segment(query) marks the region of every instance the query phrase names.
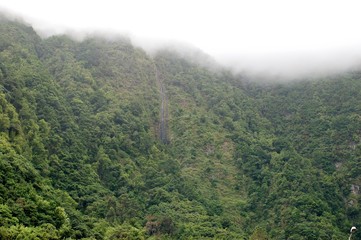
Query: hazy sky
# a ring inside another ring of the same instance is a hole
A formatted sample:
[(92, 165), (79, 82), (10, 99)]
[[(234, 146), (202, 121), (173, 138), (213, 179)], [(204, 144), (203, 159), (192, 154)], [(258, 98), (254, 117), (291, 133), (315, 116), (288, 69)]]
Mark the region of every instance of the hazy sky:
[(330, 68), (349, 66), (361, 57), (361, 33), (360, 29), (361, 19), (361, 1), (341, 0), (258, 0), (166, 0), (100, 0), (1, 0), (0, 8), (20, 15), (36, 29), (49, 30), (53, 33), (60, 33), (70, 29), (78, 31), (89, 31), (98, 30), (112, 32), (126, 33), (143, 43), (149, 42), (174, 41), (187, 43), (199, 48), (211, 55), (220, 61), (262, 70), (270, 68), (275, 70), (305, 68), (313, 70), (326, 65)]

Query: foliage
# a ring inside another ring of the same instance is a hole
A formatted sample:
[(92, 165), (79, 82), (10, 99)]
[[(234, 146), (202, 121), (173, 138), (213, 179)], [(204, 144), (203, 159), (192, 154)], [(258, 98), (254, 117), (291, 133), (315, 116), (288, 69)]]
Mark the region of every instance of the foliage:
[[(246, 76), (236, 76), (223, 69), (211, 70), (170, 50), (162, 50), (151, 57), (122, 37), (109, 40), (93, 37), (78, 42), (65, 35), (41, 39), (32, 28), (23, 24), (0, 19), (0, 239), (339, 239), (346, 238), (350, 227), (361, 220), (361, 198), (360, 131), (361, 72), (353, 71), (317, 79), (306, 79), (288, 83), (260, 83), (248, 81)], [(169, 141), (165, 144), (159, 139), (161, 98), (160, 83), (165, 91), (169, 112), (167, 117)]]

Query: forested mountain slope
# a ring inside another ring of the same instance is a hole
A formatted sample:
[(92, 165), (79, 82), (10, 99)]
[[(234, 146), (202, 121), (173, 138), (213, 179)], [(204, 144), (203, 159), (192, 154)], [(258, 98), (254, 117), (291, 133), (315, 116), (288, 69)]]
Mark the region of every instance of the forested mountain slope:
[[(348, 237), (349, 228), (360, 221), (360, 122), (361, 74), (356, 71), (322, 79), (304, 80), (291, 83), (265, 85), (247, 81), (245, 76), (235, 76), (223, 69), (211, 70), (170, 50), (162, 50), (152, 57), (125, 38), (109, 40), (98, 37), (88, 38), (80, 42), (65, 36), (55, 36), (42, 40), (30, 26), (2, 19), (0, 23), (0, 239), (109, 239), (344, 239)], [(160, 135), (162, 95), (167, 99), (162, 103), (167, 110), (165, 115), (166, 139)]]

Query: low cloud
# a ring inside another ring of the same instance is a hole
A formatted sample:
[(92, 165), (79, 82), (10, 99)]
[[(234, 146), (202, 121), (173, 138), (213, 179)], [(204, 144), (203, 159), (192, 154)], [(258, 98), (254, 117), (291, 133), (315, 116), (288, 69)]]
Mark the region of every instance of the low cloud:
[(315, 76), (319, 76), (333, 74), (361, 67), (361, 49), (356, 47), (336, 50), (310, 51), (298, 52), (278, 53), (247, 55), (238, 54), (218, 56), (216, 58), (221, 64), (232, 69), (236, 73), (247, 73), (253, 75), (263, 75), (278, 76), (281, 80)]
[[(259, 75), (268, 76), (276, 76), (283, 79), (292, 79), (307, 76), (323, 75), (332, 74), (356, 68), (361, 68), (361, 42), (357, 43), (359, 37), (352, 38), (351, 33), (358, 30), (334, 33), (330, 29), (328, 32), (330, 41), (329, 46), (322, 46), (319, 40), (316, 46), (312, 46), (312, 42), (308, 43), (311, 48), (306, 47), (303, 49), (297, 48), (298, 41), (294, 50), (292, 44), (284, 47), (282, 41), (276, 42), (282, 36), (275, 36), (277, 32), (272, 35), (262, 34), (257, 35), (257, 41), (252, 42), (252, 35), (247, 37), (247, 32), (252, 33), (252, 27), (247, 30), (238, 29), (238, 31), (245, 34), (234, 37), (231, 35), (222, 35), (223, 31), (218, 29), (220, 32), (217, 36), (217, 29), (214, 29), (214, 37), (205, 42), (201, 39), (195, 44), (192, 41), (192, 36), (187, 36), (183, 39), (178, 40), (171, 38), (164, 38), (167, 34), (157, 37), (155, 35), (149, 36), (117, 29), (98, 28), (77, 29), (70, 26), (49, 24), (45, 21), (24, 15), (14, 14), (7, 9), (2, 8), (2, 15), (11, 20), (25, 21), (31, 24), (41, 37), (46, 37), (59, 34), (66, 34), (77, 40), (81, 40), (90, 36), (100, 36), (110, 39), (119, 39), (119, 35), (130, 39), (134, 45), (145, 49), (148, 53), (153, 54), (160, 49), (170, 49), (189, 59), (193, 59), (198, 63), (204, 62), (206, 66), (216, 66), (213, 60), (237, 73), (246, 73), (255, 76)], [(307, 32), (297, 33), (296, 29), (292, 29), (296, 36), (287, 40), (291, 42)], [(336, 40), (343, 43), (339, 46), (333, 45), (331, 36), (335, 37), (339, 36)], [(260, 21), (257, 25), (261, 26), (264, 21)], [(279, 33), (285, 30), (281, 27)], [(305, 41), (311, 41), (309, 36)], [(272, 42), (267, 43), (270, 37)], [(202, 27), (197, 30), (202, 32)], [(157, 26), (149, 23), (150, 26)], [(341, 37), (345, 36), (345, 40)], [(246, 49), (249, 45), (250, 49)]]

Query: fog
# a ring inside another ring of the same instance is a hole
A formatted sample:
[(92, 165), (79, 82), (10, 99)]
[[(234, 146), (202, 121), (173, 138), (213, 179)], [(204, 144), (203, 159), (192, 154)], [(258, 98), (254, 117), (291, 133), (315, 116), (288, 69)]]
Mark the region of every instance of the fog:
[(283, 79), (280, 80), (308, 77), (311, 76), (323, 76), (356, 69), (361, 69), (361, 50), (357, 47), (354, 48), (335, 50), (285, 53), (257, 55), (259, 54), (239, 56), (235, 55), (227, 55), (218, 57), (216, 61), (238, 73), (247, 73), (251, 75), (264, 75), (277, 76)]
[(354, 0), (314, 1), (309, 0), (299, 1), (276, 0), (270, 1), (262, 0), (244, 1), (240, 0), (174, 1), (159, 0), (147, 1), (140, 0), (124, 1), (103, 0), (99, 1), (80, 1), (63, 0), (46, 1), (4, 0), (0, 2), (0, 11), (10, 13), (11, 17), (18, 16), (31, 25), (43, 37), (66, 33), (80, 40), (89, 35), (115, 36), (119, 34), (128, 36), (134, 44), (151, 53), (166, 46), (172, 46), (178, 51), (183, 48), (185, 53), (191, 57), (189, 49), (196, 49), (194, 56), (208, 55), (219, 63), (237, 72), (244, 72), (252, 74), (267, 74), (293, 78), (313, 74), (328, 74), (358, 67), (361, 62), (361, 33), (358, 25), (361, 21), (360, 3)]

